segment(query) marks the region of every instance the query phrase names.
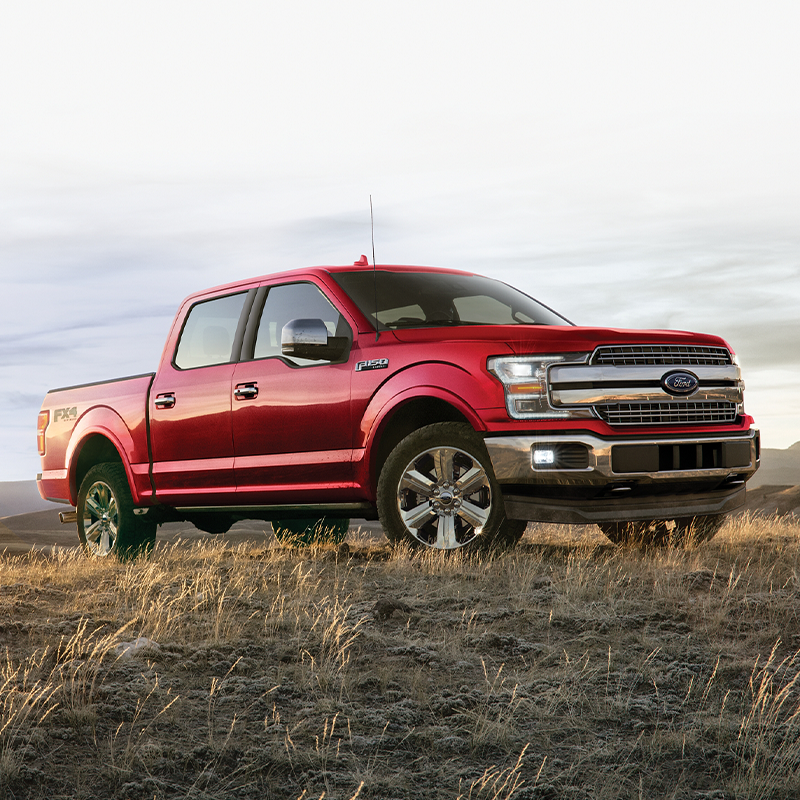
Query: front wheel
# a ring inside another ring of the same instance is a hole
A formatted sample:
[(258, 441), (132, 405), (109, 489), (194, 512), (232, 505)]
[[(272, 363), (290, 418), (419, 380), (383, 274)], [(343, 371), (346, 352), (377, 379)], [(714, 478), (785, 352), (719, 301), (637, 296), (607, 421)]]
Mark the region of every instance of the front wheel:
[(708, 541), (720, 530), (726, 520), (726, 515), (705, 515), (667, 520), (599, 523), (600, 530), (614, 543), (622, 546), (645, 547), (649, 546), (664, 547), (683, 547)]
[(410, 434), (399, 443), (388, 457), (380, 473), (377, 491), (378, 514), (387, 537), (392, 544), (405, 542), (414, 547), (451, 551), (484, 549), (514, 546), (523, 535), (527, 522), (506, 519), (502, 496), (483, 441), (468, 424), (447, 422), (428, 425)]
[(78, 535), (85, 553), (91, 556), (105, 557), (113, 554), (122, 560), (128, 559), (152, 549), (156, 534), (156, 524), (136, 516), (133, 510), (133, 503), (124, 468), (121, 464), (101, 463), (92, 467), (82, 481), (78, 496), (77, 511)]

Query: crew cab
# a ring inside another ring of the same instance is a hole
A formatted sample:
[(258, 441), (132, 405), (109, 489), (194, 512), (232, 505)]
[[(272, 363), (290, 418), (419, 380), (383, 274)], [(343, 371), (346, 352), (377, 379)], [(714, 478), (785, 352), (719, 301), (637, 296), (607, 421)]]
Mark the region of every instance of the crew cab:
[(759, 435), (743, 406), (743, 383), (733, 350), (717, 336), (670, 330), (626, 330), (578, 326), (506, 283), (466, 272), (428, 267), (370, 265), (364, 255), (351, 266), (305, 268), (242, 281), (193, 294), (179, 306), (156, 373), (49, 391), (37, 420), (42, 470), (37, 479), (42, 497), (74, 506), (79, 538), (88, 553), (126, 555), (152, 546), (158, 524), (183, 519), (208, 532), (223, 532), (242, 518), (271, 521), (276, 532), (297, 534), (320, 522), (343, 534), (349, 519), (379, 519), (390, 542), (446, 550), (511, 546), (522, 536), (528, 521), (597, 524), (615, 543), (680, 543), (712, 537), (728, 513), (744, 504), (745, 484), (759, 466)]

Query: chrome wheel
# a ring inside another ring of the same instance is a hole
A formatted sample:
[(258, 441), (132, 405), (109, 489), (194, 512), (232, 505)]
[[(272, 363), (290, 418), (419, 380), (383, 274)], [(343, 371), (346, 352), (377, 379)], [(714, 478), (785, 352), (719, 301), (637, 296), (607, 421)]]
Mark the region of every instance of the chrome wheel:
[(489, 476), (479, 461), (469, 453), (459, 448), (442, 446), (428, 449), (413, 458), (402, 471), (397, 491), (397, 506), (402, 523), (410, 534), (422, 544), (435, 549), (452, 550), (462, 547), (481, 535), (491, 513), (492, 505), (492, 493)]
[(124, 467), (117, 463), (100, 463), (91, 467), (83, 479), (77, 498), (77, 528), (80, 541), (85, 553), (90, 556), (107, 557), (114, 555), (123, 561), (148, 553), (154, 546), (156, 534), (156, 523), (135, 514), (131, 494)]
[(89, 487), (84, 504), (83, 527), (88, 554), (96, 556), (106, 556), (113, 552), (118, 537), (119, 519), (119, 510), (116, 498), (111, 488), (104, 481), (97, 481)]
[(468, 423), (446, 421), (423, 426), (411, 432), (396, 445), (381, 467), (376, 494), (378, 515), (387, 537), (392, 545), (406, 544), (412, 548), (477, 553), (497, 552), (515, 545), (524, 534), (526, 522), (506, 517), (500, 487), (496, 481), (483, 440)]

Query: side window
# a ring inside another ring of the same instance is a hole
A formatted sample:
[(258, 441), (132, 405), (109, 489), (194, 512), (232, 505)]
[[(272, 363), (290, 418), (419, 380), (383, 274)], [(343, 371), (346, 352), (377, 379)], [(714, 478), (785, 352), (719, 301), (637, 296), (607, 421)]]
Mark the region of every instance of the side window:
[(258, 359), (281, 356), (288, 362), (297, 366), (311, 365), (329, 362), (295, 357), (282, 356), (281, 344), (281, 335), (284, 325), (292, 319), (320, 319), (325, 323), (330, 337), (341, 336), (350, 336), (351, 332), (343, 317), (338, 311), (314, 284), (304, 282), (276, 286), (269, 289), (259, 324), (255, 345), (254, 358)]
[(234, 340), (247, 293), (245, 292), (198, 303), (191, 308), (186, 319), (174, 359), (174, 365), (181, 369), (186, 369), (221, 364), (230, 362)]

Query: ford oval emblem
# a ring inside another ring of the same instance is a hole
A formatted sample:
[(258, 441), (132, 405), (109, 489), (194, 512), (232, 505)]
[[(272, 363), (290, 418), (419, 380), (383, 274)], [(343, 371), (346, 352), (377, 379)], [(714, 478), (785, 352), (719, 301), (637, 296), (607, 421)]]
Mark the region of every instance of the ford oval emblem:
[(694, 374), (683, 371), (676, 371), (664, 375), (661, 382), (662, 386), (666, 392), (672, 395), (682, 396), (689, 395), (696, 391), (699, 386), (699, 379)]

